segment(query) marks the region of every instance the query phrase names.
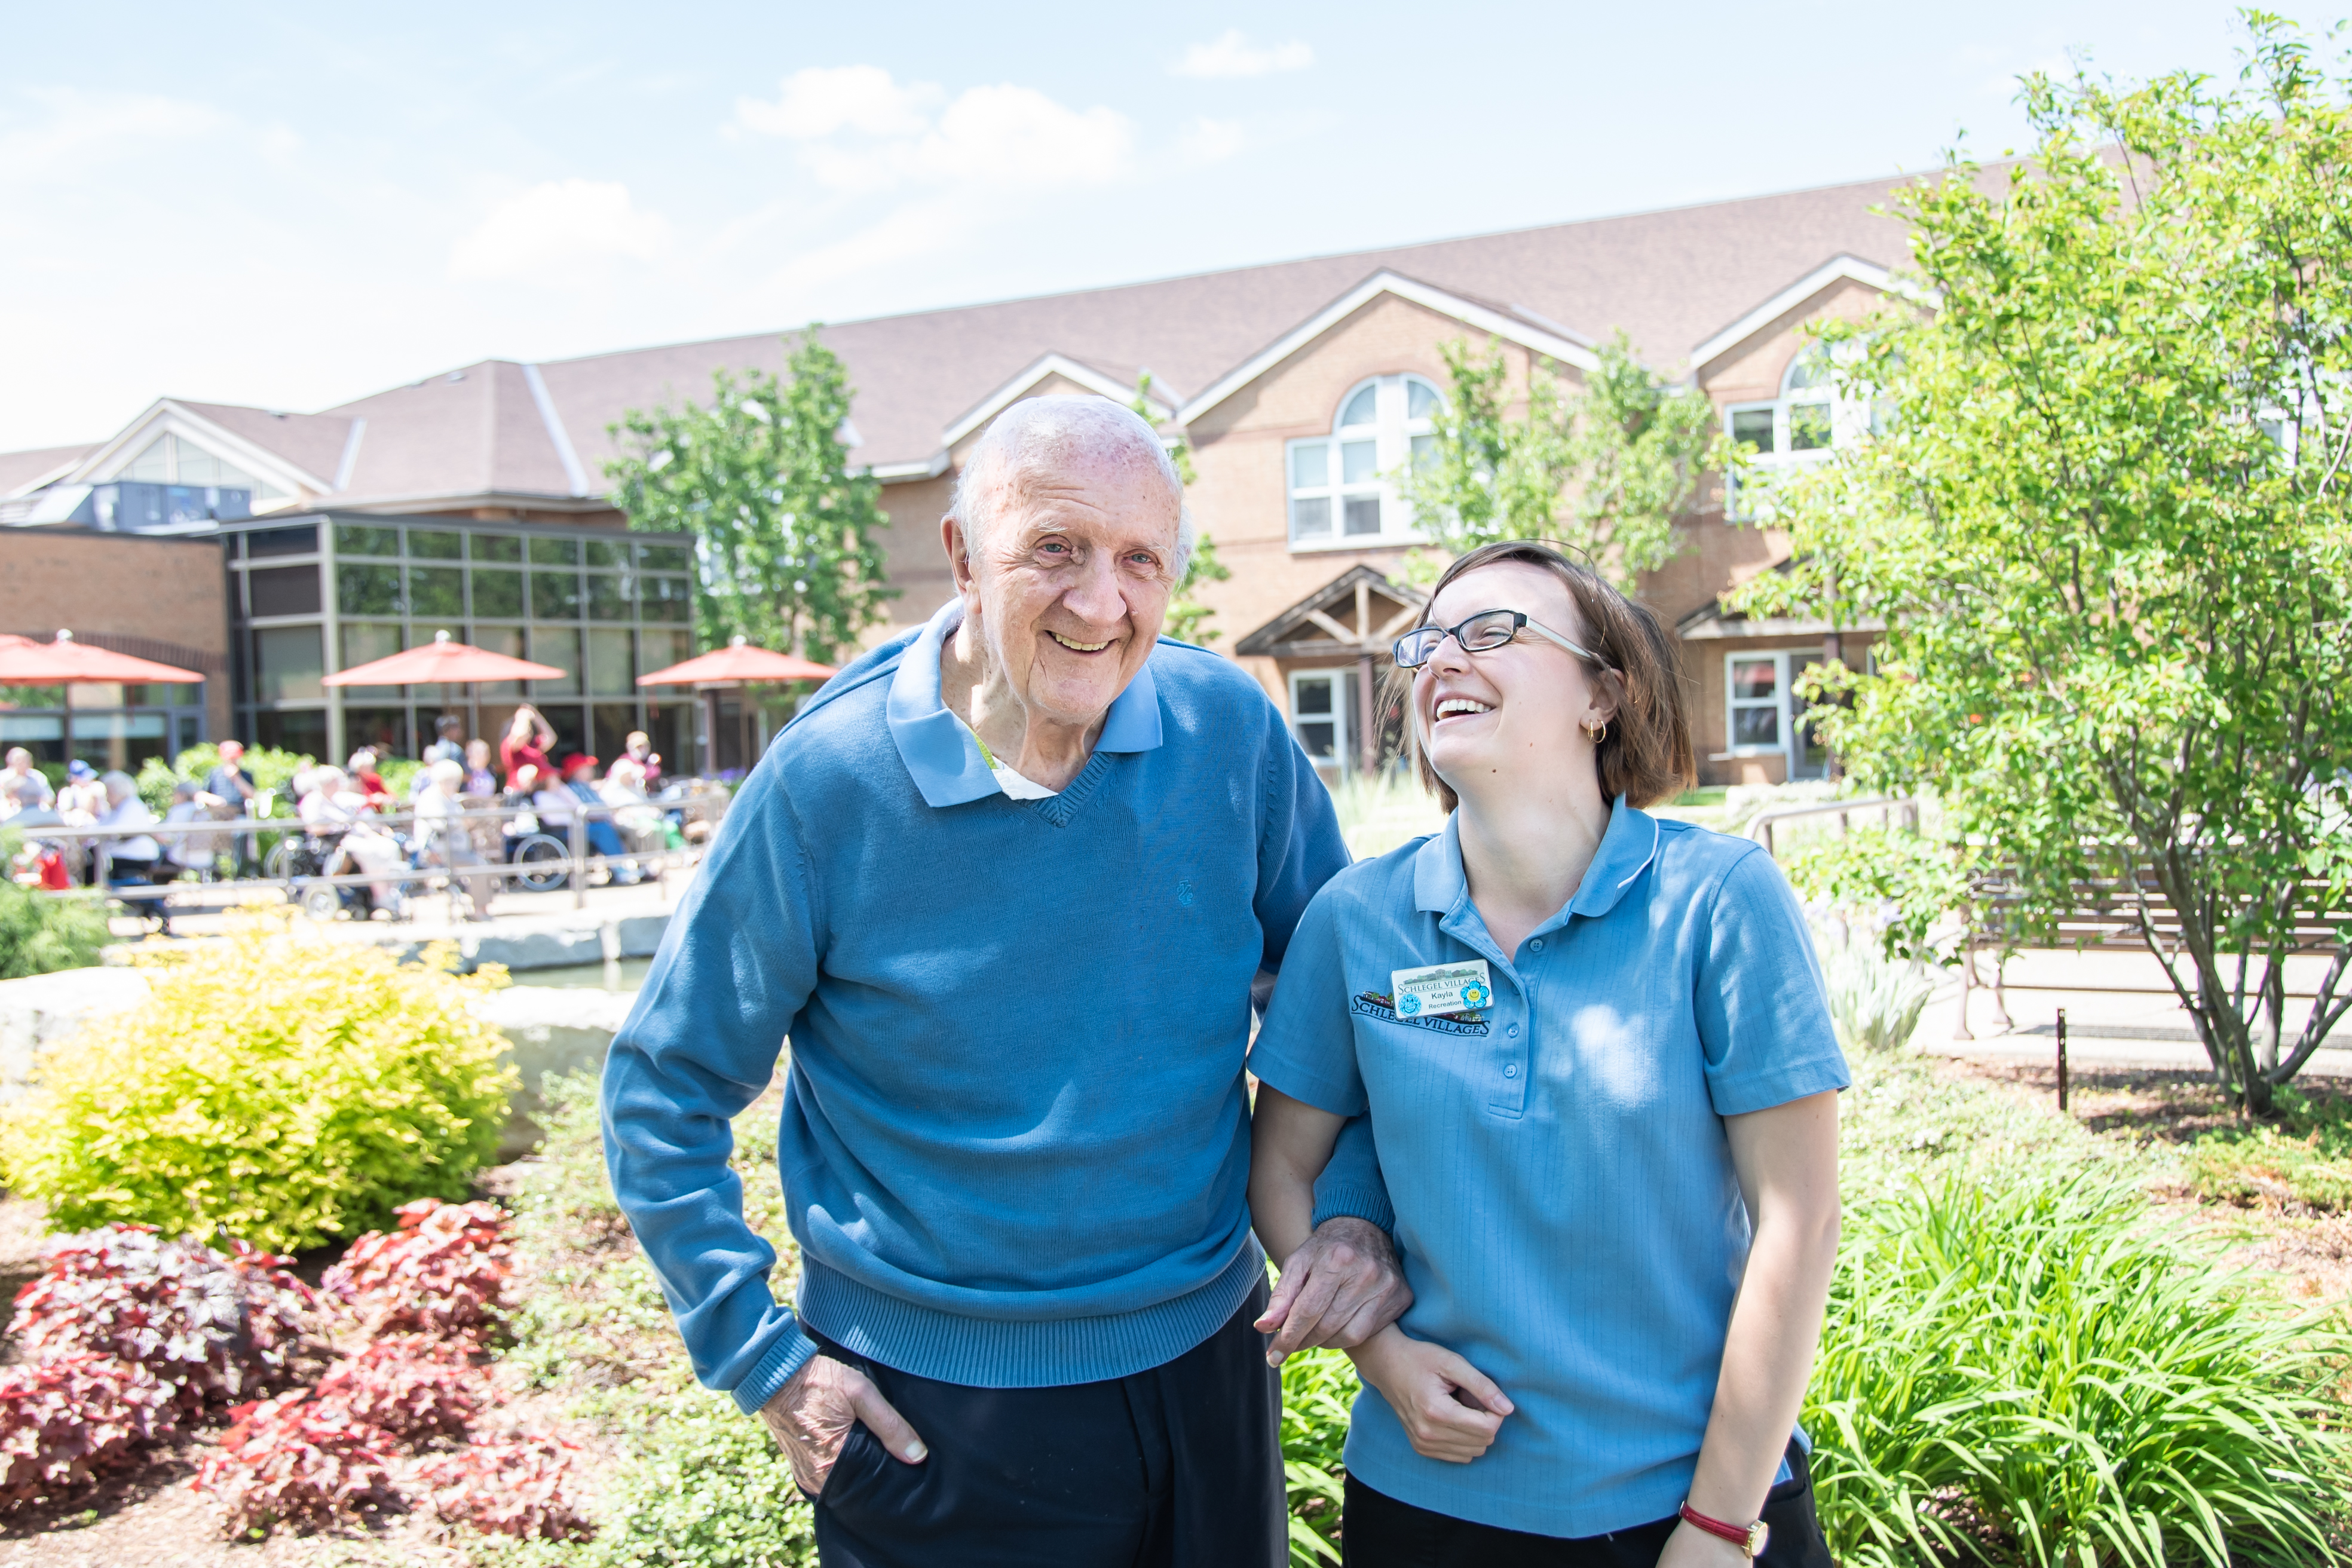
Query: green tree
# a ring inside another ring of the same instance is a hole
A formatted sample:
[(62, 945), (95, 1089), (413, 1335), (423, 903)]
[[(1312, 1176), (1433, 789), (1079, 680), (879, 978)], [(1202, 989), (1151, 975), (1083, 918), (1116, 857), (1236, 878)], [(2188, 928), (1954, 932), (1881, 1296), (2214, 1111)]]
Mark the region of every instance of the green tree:
[(635, 529), (690, 532), (697, 541), (700, 582), (696, 600), (698, 634), (705, 647), (723, 646), (733, 636), (828, 663), (886, 615), (885, 563), (875, 532), (887, 524), (876, 479), (852, 470), (840, 436), (855, 395), (841, 360), (820, 342), (814, 324), (790, 344), (786, 376), (717, 370), (709, 405), (629, 412), (610, 429), (624, 455), (606, 466), (615, 501)]
[(1500, 539), (1549, 539), (1579, 548), (1624, 585), (1667, 563), (1683, 547), (1675, 521), (1696, 496), (1704, 473), (1737, 462), (1708, 396), (1695, 389), (1675, 387), (1643, 364), (1622, 331), (1600, 352), (1600, 363), (1578, 394), (1563, 391), (1557, 365), (1541, 360), (1528, 379), (1523, 409), (1514, 416), (1507, 363), (1498, 341), (1479, 356), (1463, 339), (1441, 346), (1452, 383), (1448, 403), (1433, 415), (1433, 441), (1396, 480), (1423, 526), (1449, 554)]
[[(2275, 18), (2247, 13), (2252, 41), (2235, 85), (2182, 72), (2135, 88), (2028, 77), (2021, 96), (2038, 138), (2030, 160), (1998, 174), (1955, 157), (1944, 179), (1912, 187), (1898, 205), (1935, 306), (1833, 332), (1854, 395), (1874, 402), (1881, 430), (1775, 500), (1800, 553), (1793, 571), (1758, 578), (1742, 602), (1885, 621), (1874, 674), (1832, 673), (1849, 705), (1814, 710), (1853, 773), (1868, 787), (1935, 789), (1979, 861), (2008, 867), (2025, 905), (2017, 934), (2043, 938), (2094, 878), (2119, 889), (2200, 1031), (2218, 1080), (2243, 1110), (2260, 1115), (2346, 1011), (2352, 930), (2339, 916), (2351, 874), (2352, 528), (2346, 500), (2352, 408), (2352, 132), (2342, 79), (2328, 79), (2299, 35)], [(2290, 1044), (2284, 957), (2314, 940), (2334, 955), (2307, 1018)]]
[[(1180, 640), (1204, 645), (1222, 636), (1220, 631), (1204, 625), (1216, 612), (1193, 597), (1196, 584), (1204, 581), (1229, 581), (1232, 572), (1217, 559), (1213, 540), (1203, 531), (1196, 535), (1195, 547), (1184, 574), (1171, 598), (1164, 624), (1165, 634)], [(1198, 477), (1187, 440), (1180, 437), (1169, 452), (1182, 484), (1189, 487)], [(1153, 377), (1148, 370), (1139, 374), (1130, 409), (1149, 423), (1151, 419), (1149, 398)]]

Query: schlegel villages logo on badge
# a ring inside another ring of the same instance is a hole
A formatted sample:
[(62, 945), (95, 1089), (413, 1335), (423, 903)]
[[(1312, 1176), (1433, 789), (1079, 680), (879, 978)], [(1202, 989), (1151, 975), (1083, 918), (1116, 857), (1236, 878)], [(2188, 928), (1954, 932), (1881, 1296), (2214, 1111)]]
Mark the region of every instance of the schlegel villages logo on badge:
[(1473, 1012), (1486, 1005), (1493, 998), (1487, 963), (1483, 959), (1465, 963), (1439, 964), (1391, 972), (1391, 989), (1395, 1013), (1401, 1018)]

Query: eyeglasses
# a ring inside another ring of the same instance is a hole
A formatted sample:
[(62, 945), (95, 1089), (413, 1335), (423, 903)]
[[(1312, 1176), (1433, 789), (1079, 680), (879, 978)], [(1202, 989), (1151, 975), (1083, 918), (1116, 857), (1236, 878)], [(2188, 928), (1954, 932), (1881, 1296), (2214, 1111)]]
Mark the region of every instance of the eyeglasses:
[(1392, 647), (1393, 663), (1404, 669), (1419, 669), (1432, 658), (1449, 636), (1468, 654), (1496, 650), (1514, 641), (1521, 628), (1533, 631), (1596, 667), (1608, 668), (1604, 659), (1567, 637), (1534, 621), (1522, 612), (1496, 609), (1472, 616), (1453, 627), (1421, 626), (1397, 638)]

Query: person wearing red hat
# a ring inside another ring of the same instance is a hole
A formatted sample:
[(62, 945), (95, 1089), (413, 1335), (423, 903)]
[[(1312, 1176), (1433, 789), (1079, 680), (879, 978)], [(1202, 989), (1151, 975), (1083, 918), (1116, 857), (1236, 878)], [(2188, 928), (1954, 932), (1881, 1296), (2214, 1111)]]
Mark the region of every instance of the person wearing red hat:
[[(551, 830), (567, 832), (574, 816), (583, 816), (583, 805), (598, 807), (603, 814), (587, 816), (583, 834), (593, 852), (615, 858), (628, 854), (592, 781), (598, 763), (596, 756), (574, 752), (564, 757), (559, 766), (561, 783), (551, 778), (535, 798), (534, 805), (543, 824)], [(633, 862), (623, 861), (611, 868), (614, 883), (631, 886), (641, 879), (642, 872)]]

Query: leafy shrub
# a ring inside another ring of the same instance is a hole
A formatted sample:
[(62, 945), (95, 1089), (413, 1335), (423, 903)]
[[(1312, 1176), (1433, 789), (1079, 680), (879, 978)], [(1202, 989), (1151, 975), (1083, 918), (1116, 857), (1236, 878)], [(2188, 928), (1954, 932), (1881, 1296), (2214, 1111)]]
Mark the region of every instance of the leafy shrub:
[(1811, 840), (1790, 858), (1786, 868), (1792, 886), (1806, 901), (1826, 903), (1850, 921), (1873, 933), (1886, 957), (1902, 960), (1950, 958), (1933, 950), (1929, 936), (1947, 913), (1966, 906), (1969, 884), (1954, 847), (1889, 825), (1857, 826), (1844, 836)]
[(476, 1443), (454, 1453), (428, 1458), (415, 1470), (415, 1482), (425, 1490), (427, 1502), (441, 1522), (468, 1526), (484, 1533), (524, 1540), (572, 1541), (587, 1538), (592, 1530), (572, 1496), (571, 1457), (575, 1446), (549, 1436), (524, 1436), (499, 1442)]
[(481, 1405), (478, 1373), (469, 1365), (464, 1346), (415, 1335), (401, 1335), (373, 1342), (322, 1377), (311, 1393), (317, 1405), (341, 1409), (356, 1424), (374, 1428), (398, 1443), (413, 1444), (436, 1436), (463, 1440)]
[[(135, 781), (142, 800), (160, 816), (168, 806), (174, 784), (182, 781), (201, 784), (219, 761), (216, 743), (205, 742), (181, 752), (168, 766), (159, 758), (150, 758), (142, 766)], [(246, 751), (242, 764), (258, 789), (277, 793), (272, 816), (291, 816), (291, 803), (286, 799), (293, 775), (316, 765), (312, 756), (273, 748), (251, 748)]]
[[(9, 876), (0, 873), (0, 980), (13, 979), (96, 964), (100, 948), (114, 941), (102, 900), (93, 894), (46, 891), (19, 885)], [(21, 847), (20, 835), (0, 833), (0, 872), (5, 873)]]
[(0, 1368), (0, 1509), (12, 1508), (92, 1479), (99, 1471), (128, 1464), (142, 1445), (170, 1433), (179, 1418), (174, 1389), (141, 1364), (106, 1356), (80, 1354)]
[(220, 948), (157, 957), (147, 1002), (91, 1023), (65, 1047), (42, 1057), (40, 1087), (0, 1113), (0, 1160), (9, 1186), (48, 1202), (52, 1222), (72, 1227), (133, 1220), (204, 1236), (233, 1233), (276, 1250), (295, 1250), (386, 1225), (394, 1204), (422, 1194), (459, 1200), (473, 1172), (496, 1152), (514, 1074), (497, 1060), (506, 1042), (471, 1011), (475, 1001), (505, 982), (503, 971), (457, 976), (454, 948), (437, 943), (420, 963), (403, 964), (381, 949), (283, 932), (250, 932)]
[(2128, 1565), (2334, 1560), (2327, 1538), (2352, 1478), (2330, 1386), (2342, 1376), (2352, 1336), (2290, 1311), (2252, 1279), (2222, 1269), (2210, 1241), (2152, 1233), (2147, 1206), (2136, 1189), (2095, 1169), (1997, 1187), (1958, 1183), (1875, 1198), (1842, 1247), (1821, 1357), (1804, 1418), (1814, 1438), (1817, 1500), (1833, 1553), (1843, 1563), (1881, 1568), (1923, 1561)]
[(1338, 1538), (1344, 1497), (1343, 1448), (1360, 1382), (1349, 1359), (1341, 1351), (1319, 1350), (1293, 1354), (1282, 1367), (1283, 1406), (1280, 1428), (1288, 1504), (1289, 1560), (1295, 1568), (1311, 1568), (1340, 1562)]
[(1927, 978), (1858, 944), (1832, 954), (1824, 965), (1829, 1007), (1836, 1034), (1846, 1050), (1897, 1051), (1910, 1042), (1933, 987)]
[(202, 1464), (192, 1486), (219, 1500), (223, 1533), (231, 1537), (265, 1535), (278, 1525), (321, 1527), (395, 1499), (377, 1432), (338, 1407), (316, 1402), (308, 1391), (297, 1391), (268, 1400), (237, 1406), (219, 1448)]
[(497, 1205), (481, 1202), (456, 1205), (425, 1198), (398, 1207), (399, 1229), (363, 1236), (321, 1279), (322, 1289), (341, 1300), (372, 1337), (403, 1333), (477, 1341), (496, 1330), (503, 1314), (506, 1283), (511, 1271), (503, 1232), (508, 1215)]
[(53, 1241), (43, 1272), (18, 1292), (15, 1325), (27, 1356), (39, 1362), (100, 1355), (142, 1366), (193, 1408), (281, 1379), (302, 1340), (311, 1291), (282, 1267), (289, 1261), (234, 1241), (227, 1256), (191, 1240), (164, 1240), (150, 1227), (117, 1226)]

